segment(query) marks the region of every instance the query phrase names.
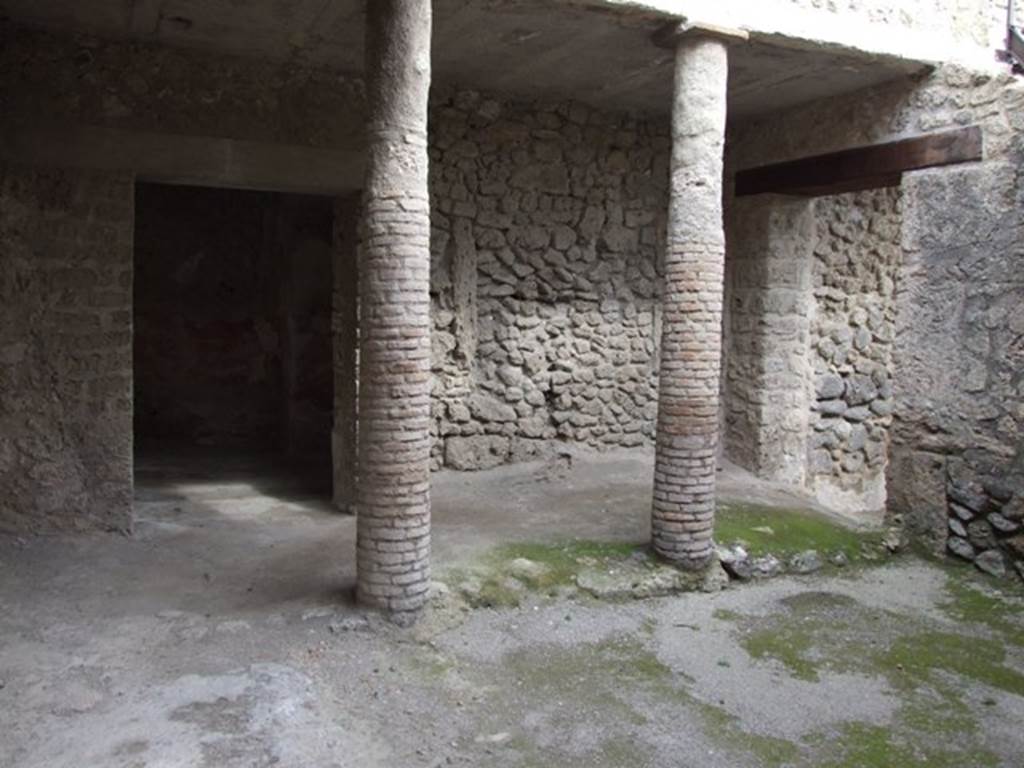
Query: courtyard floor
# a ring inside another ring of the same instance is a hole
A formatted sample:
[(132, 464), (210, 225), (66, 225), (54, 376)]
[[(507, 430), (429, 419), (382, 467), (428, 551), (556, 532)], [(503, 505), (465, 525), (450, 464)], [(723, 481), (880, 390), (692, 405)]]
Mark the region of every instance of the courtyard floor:
[(635, 600), (616, 595), (616, 574), (660, 574), (637, 547), (646, 539), (652, 458), (640, 451), (563, 459), (472, 474), (439, 473), (434, 485), (436, 599), (422, 623), (401, 630), (353, 606), (355, 520), (333, 514), (314, 486), (281, 478), (264, 462), (206, 455), (199, 463), (168, 457), (139, 462), (136, 535), (0, 540), (0, 764), (3, 768), (237, 766), (673, 766), (1024, 766), (1024, 593), (963, 569), (912, 557), (879, 555), (874, 533), (852, 531), (804, 511), (807, 502), (728, 468), (722, 474), (723, 529), (754, 552), (777, 550), (781, 559), (814, 544), (826, 565), (812, 575), (788, 575), (702, 592)]

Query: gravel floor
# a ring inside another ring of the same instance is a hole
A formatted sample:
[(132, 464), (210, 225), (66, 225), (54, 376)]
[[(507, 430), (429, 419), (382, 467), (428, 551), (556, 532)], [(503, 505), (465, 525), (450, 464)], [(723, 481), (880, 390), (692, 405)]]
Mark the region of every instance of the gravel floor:
[[(999, 592), (971, 572), (903, 557), (882, 565), (649, 600), (604, 603), (579, 594), (563, 599), (525, 591), (517, 609), (471, 609), (444, 589), (426, 618), (412, 630), (395, 629), (349, 604), (354, 522), (273, 483), (254, 484), (243, 466), (230, 481), (197, 477), (175, 484), (173, 467), (154, 468), (139, 490), (139, 524), (135, 538), (93, 537), (0, 541), (0, 765), (22, 768), (73, 766), (596, 766), (1024, 766), (1024, 600), (1019, 590)], [(437, 559), (454, 566), (500, 543), (568, 536), (614, 541), (642, 541), (649, 482), (647, 457), (611, 456), (574, 466), (552, 479), (549, 468), (528, 466), (475, 475), (441, 475), (435, 483)], [(722, 480), (728, 496), (792, 504), (781, 491), (735, 477)]]

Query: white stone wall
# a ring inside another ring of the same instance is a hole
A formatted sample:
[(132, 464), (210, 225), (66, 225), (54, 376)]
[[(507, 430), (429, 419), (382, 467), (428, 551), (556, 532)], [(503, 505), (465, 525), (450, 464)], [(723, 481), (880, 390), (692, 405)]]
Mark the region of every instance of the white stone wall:
[(959, 62), (985, 68), (994, 67), (994, 49), (1002, 47), (1005, 38), (1006, 0), (750, 0), (746, 2), (724, 2), (712, 0), (604, 0), (604, 4), (640, 11), (654, 11), (677, 15), (692, 20), (746, 29), (755, 34), (781, 36), (792, 39), (837, 45), (870, 54), (894, 56), (925, 61)]

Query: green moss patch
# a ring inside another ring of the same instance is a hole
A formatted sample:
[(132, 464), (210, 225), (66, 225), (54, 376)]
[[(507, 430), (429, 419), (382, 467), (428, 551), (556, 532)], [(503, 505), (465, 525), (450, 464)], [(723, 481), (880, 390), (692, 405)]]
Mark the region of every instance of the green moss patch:
[(885, 651), (875, 657), (880, 667), (892, 681), (907, 687), (915, 687), (923, 683), (939, 687), (943, 684), (936, 677), (937, 672), (947, 672), (1024, 698), (1024, 676), (1005, 665), (1006, 656), (1003, 644), (999, 641), (945, 632), (922, 631), (898, 639)]
[(804, 625), (781, 631), (773, 629), (755, 630), (744, 637), (743, 646), (752, 658), (759, 660), (773, 659), (784, 665), (791, 675), (802, 680), (817, 681), (819, 677), (820, 660), (812, 656), (814, 645), (814, 631), (823, 628), (819, 622), (811, 626)]
[(968, 755), (957, 752), (951, 752), (940, 746), (923, 742), (919, 744), (907, 743), (890, 728), (859, 722), (851, 722), (843, 725), (834, 739), (829, 742), (829, 754), (820, 765), (824, 768), (908, 768), (927, 766), (933, 768), (951, 768), (969, 765), (979, 767), (999, 765), (994, 756), (985, 751), (975, 751)]
[(690, 677), (676, 673), (632, 637), (620, 636), (570, 649), (549, 649), (545, 652), (521, 652), (507, 656), (501, 668), (515, 676), (515, 688), (534, 701), (560, 701), (569, 712), (592, 711), (595, 702), (600, 702), (602, 717), (611, 717), (605, 724), (609, 735), (596, 750), (577, 760), (562, 755), (554, 756), (521, 736), (515, 742), (524, 765), (559, 765), (616, 766), (642, 764), (641, 754), (636, 751), (636, 730), (648, 725), (648, 718), (629, 701), (646, 701), (653, 710), (664, 713), (666, 706), (679, 710), (671, 716), (698, 721), (706, 737), (721, 749), (738, 756), (753, 757), (757, 765), (772, 768), (794, 764), (800, 753), (799, 746), (787, 740), (745, 731), (737, 718), (722, 708), (698, 699), (689, 691)]
[(720, 746), (733, 752), (748, 753), (756, 757), (758, 766), (765, 768), (778, 768), (799, 763), (800, 749), (798, 745), (788, 740), (750, 732), (743, 729), (739, 719), (722, 708), (692, 699), (690, 703), (698, 710), (706, 733)]
[(969, 627), (984, 626), (996, 632), (1013, 645), (1024, 648), (1024, 590), (1017, 585), (998, 584), (981, 577), (970, 567), (947, 563), (943, 565), (947, 575), (946, 591), (949, 598), (939, 606), (948, 616)]
[(525, 559), (538, 564), (548, 571), (545, 575), (530, 585), (539, 590), (572, 585), (581, 567), (592, 567), (611, 566), (633, 557), (641, 557), (652, 561), (644, 545), (627, 543), (612, 543), (578, 540), (550, 544), (520, 543), (501, 546), (492, 551), (488, 558), (492, 567), (504, 571), (516, 559)]
[(770, 554), (783, 558), (809, 550), (816, 550), (825, 557), (841, 553), (851, 562), (866, 560), (865, 554), (880, 551), (881, 533), (854, 530), (811, 510), (784, 508), (745, 503), (721, 503), (718, 508), (715, 532), (716, 540), (727, 544), (740, 543), (754, 556)]
[(811, 591), (780, 601), (781, 610), (766, 617), (735, 618), (740, 645), (756, 660), (777, 662), (794, 678), (814, 683), (827, 671), (885, 678), (901, 702), (891, 723), (884, 727), (863, 723), (848, 723), (831, 732), (814, 734), (809, 741), (819, 759), (811, 764), (833, 767), (991, 765), (998, 764), (981, 742), (980, 714), (975, 708), (977, 685), (1024, 697), (1024, 675), (1008, 665), (1004, 642), (988, 636), (948, 632), (927, 622), (868, 607), (846, 595)]
[(528, 591), (553, 596), (562, 589), (574, 587), (578, 573), (587, 568), (609, 569), (625, 564), (628, 559), (635, 565), (654, 567), (655, 562), (642, 545), (626, 543), (610, 543), (576, 540), (550, 544), (520, 543), (499, 546), (463, 567), (449, 569), (439, 577), (451, 587), (461, 592), (474, 607), (506, 608), (519, 606)]

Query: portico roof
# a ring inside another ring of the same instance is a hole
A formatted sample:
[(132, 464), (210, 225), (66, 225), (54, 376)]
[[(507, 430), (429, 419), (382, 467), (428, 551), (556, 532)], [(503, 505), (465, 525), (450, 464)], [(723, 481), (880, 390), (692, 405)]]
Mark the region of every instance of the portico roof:
[[(530, 98), (574, 98), (602, 107), (667, 113), (670, 105), (673, 54), (652, 44), (651, 36), (672, 18), (649, 11), (602, 7), (595, 3), (542, 0), (434, 0), (433, 66), (435, 83), (465, 86)], [(359, 73), (363, 60), (363, 0), (67, 0), (0, 0), (0, 15), (19, 23), (60, 31), (90, 33), (104, 38), (139, 40), (280, 60), (293, 59)], [(870, 56), (830, 46), (752, 33), (750, 42), (734, 49), (730, 69), (729, 106), (732, 119), (751, 117), (820, 98), (851, 92), (923, 69), (922, 63), (889, 57)]]

